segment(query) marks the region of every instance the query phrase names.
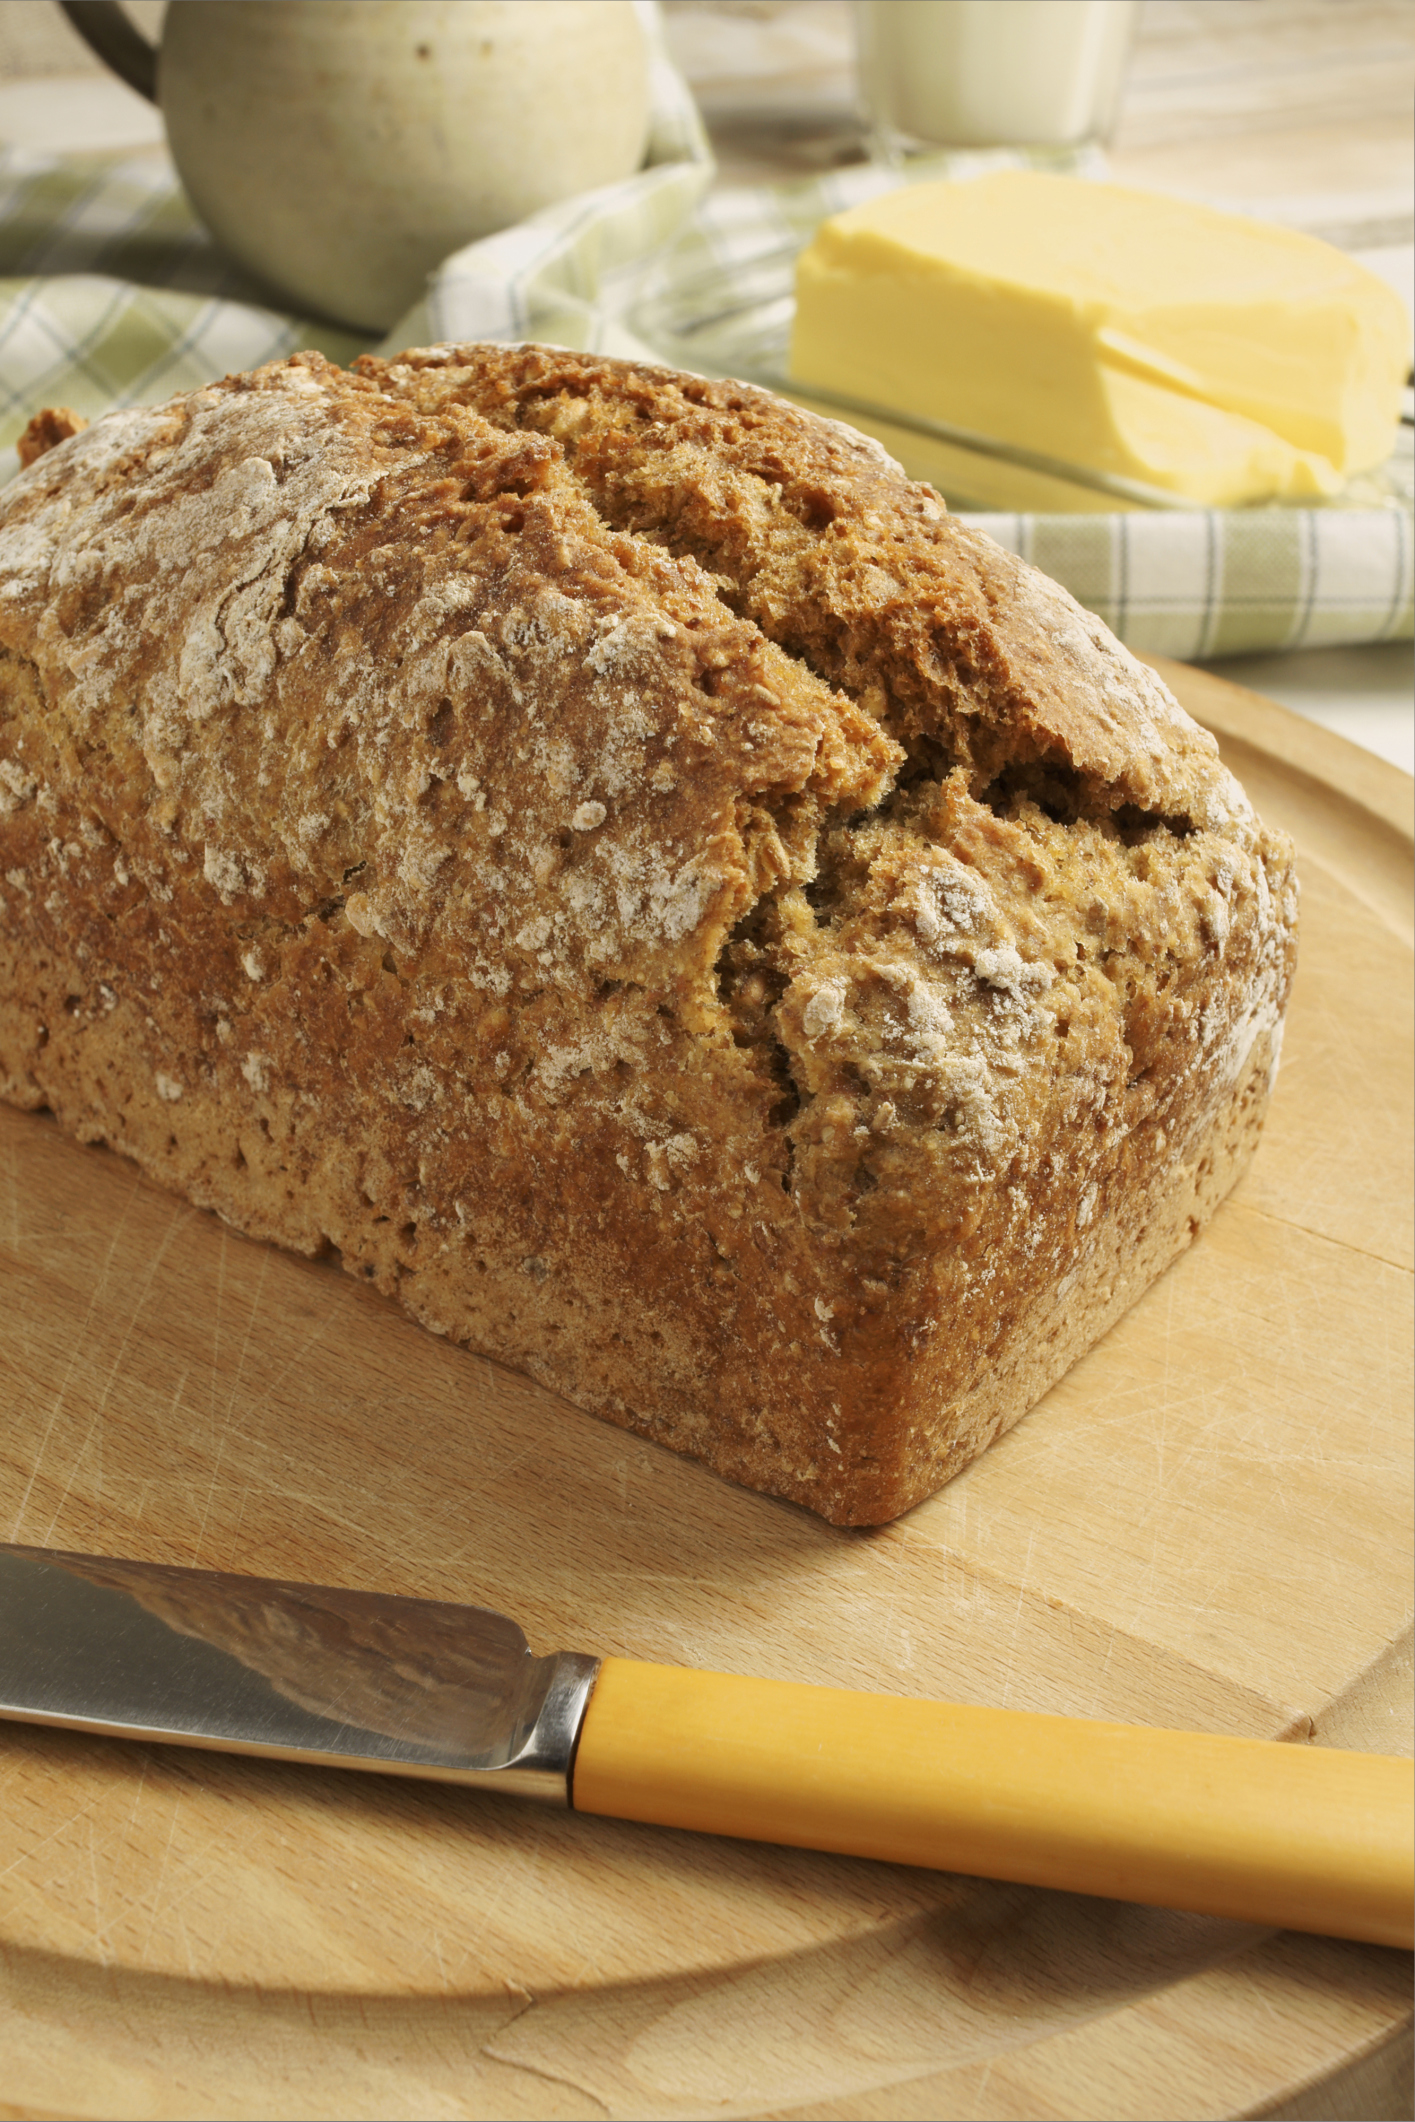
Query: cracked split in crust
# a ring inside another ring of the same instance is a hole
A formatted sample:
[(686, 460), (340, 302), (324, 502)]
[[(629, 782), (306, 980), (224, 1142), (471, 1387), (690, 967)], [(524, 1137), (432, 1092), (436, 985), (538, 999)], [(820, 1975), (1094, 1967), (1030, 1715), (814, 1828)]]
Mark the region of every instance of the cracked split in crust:
[(1250, 1155), (1267, 1097), (1295, 948), (1292, 862), (1164, 687), (1054, 585), (959, 524), (867, 441), (757, 391), (547, 349), (430, 348), (345, 374), (312, 355), (96, 424), (23, 474), (0, 511), (0, 741), (3, 1087), (255, 1234), (342, 1259), (430, 1325), (528, 1370), (584, 1406), (841, 1522), (878, 1522), (929, 1492), (1019, 1416), (1192, 1237)]

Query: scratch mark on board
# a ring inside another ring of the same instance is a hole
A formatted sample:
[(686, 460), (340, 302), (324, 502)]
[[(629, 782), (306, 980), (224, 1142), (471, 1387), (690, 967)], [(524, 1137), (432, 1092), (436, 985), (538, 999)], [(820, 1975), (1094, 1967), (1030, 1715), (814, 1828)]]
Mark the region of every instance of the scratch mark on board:
[(140, 1957), (140, 1964), (146, 1964), (160, 1910), (162, 1891), (164, 1885), (183, 1793), (179, 1789), (172, 1792), (172, 1809), (167, 1838), (165, 1842), (156, 1880), (153, 1885), (148, 1929)]
[(83, 1321), (76, 1332), (67, 1367), (57, 1393), (25, 1488), (11, 1523), (10, 1539), (18, 1539), (24, 1516), (75, 1371), (86, 1348), (87, 1331), (98, 1303), (99, 1297), (124, 1231), (132, 1203), (142, 1183), (140, 1175), (134, 1167), (121, 1214), (117, 1219), (103, 1262), (92, 1288)]
[[(255, 1289), (252, 1295), (245, 1332), (234, 1370), (212, 1460), (210, 1478), (192, 1551), (193, 1563), (199, 1563), (207, 1525), (218, 1484), (224, 1455), (235, 1421), (236, 1401), (242, 1374), (257, 1319), (261, 1314), (261, 1298), (271, 1255), (268, 1249), (262, 1251)], [(220, 1288), (224, 1288), (226, 1239), (222, 1232)], [(213, 1364), (212, 1383), (214, 1402), (217, 1366)]]
[[(39, 1545), (47, 1544), (61, 1515), (95, 1434), (99, 1435), (99, 1472), (94, 1494), (95, 1502), (102, 1493), (102, 1427), (111, 1393), (159, 1269), (175, 1236), (192, 1221), (194, 1212), (184, 1204), (176, 1204), (161, 1241), (153, 1253), (118, 1349), (109, 1368), (101, 1393), (79, 1448), (73, 1457), (68, 1477)], [(66, 1381), (80, 1352), (77, 1345)], [(31, 1488), (40, 1468), (38, 1459), (30, 1483)]]

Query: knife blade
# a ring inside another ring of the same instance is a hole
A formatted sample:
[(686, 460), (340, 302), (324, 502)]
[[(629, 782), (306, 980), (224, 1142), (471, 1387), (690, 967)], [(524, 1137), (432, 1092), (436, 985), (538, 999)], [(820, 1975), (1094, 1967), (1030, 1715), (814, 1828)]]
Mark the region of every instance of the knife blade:
[(1284, 1743), (881, 1695), (564, 1652), (536, 1657), (514, 1621), (480, 1607), (0, 1544), (0, 1717), (110, 1736), (455, 1782), (617, 1818), (907, 1863), (1410, 1947), (1415, 1878), (1415, 1766), (1408, 1760)]
[(568, 1767), (598, 1661), (572, 1653), (536, 1659), (517, 1625), (500, 1614), (469, 1606), (8, 1545), (0, 1547), (0, 1716), (116, 1736), (451, 1781), (470, 1781), (563, 1805), (569, 1801)]

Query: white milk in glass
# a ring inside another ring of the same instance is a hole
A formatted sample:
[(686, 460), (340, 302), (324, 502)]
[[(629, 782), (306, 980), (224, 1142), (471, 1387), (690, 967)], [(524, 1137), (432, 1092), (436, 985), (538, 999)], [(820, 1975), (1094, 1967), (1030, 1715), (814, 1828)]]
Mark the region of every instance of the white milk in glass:
[(857, 0), (855, 7), (860, 85), (878, 151), (889, 156), (912, 144), (974, 146), (1006, 144), (1065, 145), (1104, 138), (1112, 127), (1139, 0)]

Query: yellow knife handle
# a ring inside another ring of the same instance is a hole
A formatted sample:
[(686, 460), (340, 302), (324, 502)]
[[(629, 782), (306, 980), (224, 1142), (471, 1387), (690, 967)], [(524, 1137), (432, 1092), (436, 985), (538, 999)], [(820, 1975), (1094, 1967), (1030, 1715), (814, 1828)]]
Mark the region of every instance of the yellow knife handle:
[(586, 1713), (573, 1771), (572, 1804), (581, 1812), (961, 1872), (1410, 1948), (1415, 1890), (1415, 1766), (1409, 1760), (1305, 1746), (821, 1688), (612, 1659), (601, 1667)]

